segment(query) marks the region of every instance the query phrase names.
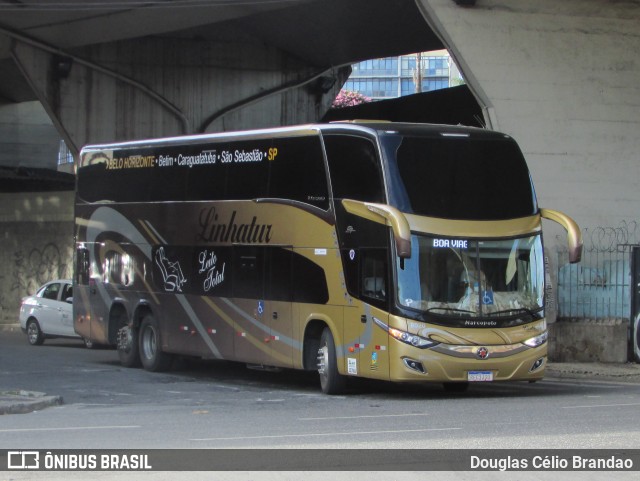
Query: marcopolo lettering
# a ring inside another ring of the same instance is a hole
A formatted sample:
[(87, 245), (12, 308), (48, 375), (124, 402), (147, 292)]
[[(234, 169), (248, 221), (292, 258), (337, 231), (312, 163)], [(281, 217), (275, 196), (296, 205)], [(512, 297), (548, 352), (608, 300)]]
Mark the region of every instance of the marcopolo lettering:
[(272, 224), (259, 224), (255, 215), (249, 223), (236, 222), (237, 211), (233, 211), (228, 222), (221, 221), (215, 207), (211, 207), (201, 210), (199, 219), (200, 231), (197, 238), (207, 242), (242, 243), (269, 243), (272, 238)]

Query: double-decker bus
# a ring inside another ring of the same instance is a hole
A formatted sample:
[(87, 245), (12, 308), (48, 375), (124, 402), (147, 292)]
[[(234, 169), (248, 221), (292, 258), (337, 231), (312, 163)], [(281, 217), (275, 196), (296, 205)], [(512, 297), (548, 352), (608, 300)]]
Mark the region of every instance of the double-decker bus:
[(84, 147), (78, 164), (75, 234), (74, 323), (77, 334), (96, 343), (116, 345), (121, 364), (156, 371), (168, 369), (175, 355), (237, 361), (257, 366), (318, 371), (324, 393), (341, 393), (349, 376), (404, 382), (440, 382), (449, 390), (463, 390), (471, 382), (538, 380), (543, 377), (547, 358), (547, 325), (544, 312), (545, 280), (541, 218), (549, 218), (565, 226), (572, 261), (580, 260), (581, 240), (579, 228), (567, 215), (538, 207), (528, 168), (516, 142), (505, 134), (468, 127), (379, 122), (341, 122), (231, 133), (209, 134)]

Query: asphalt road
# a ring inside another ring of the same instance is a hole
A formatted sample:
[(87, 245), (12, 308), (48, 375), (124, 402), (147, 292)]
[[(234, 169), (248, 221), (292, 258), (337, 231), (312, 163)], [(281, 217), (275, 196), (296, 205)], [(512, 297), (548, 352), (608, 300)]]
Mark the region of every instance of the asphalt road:
[(439, 385), (418, 387), (365, 382), (353, 382), (347, 395), (329, 396), (321, 394), (316, 374), (292, 371), (274, 372), (251, 371), (239, 364), (224, 362), (179, 363), (167, 374), (120, 367), (114, 349), (86, 349), (80, 340), (47, 340), (43, 346), (30, 346), (21, 332), (0, 332), (0, 390), (27, 389), (62, 396), (64, 404), (32, 413), (0, 416), (0, 449), (108, 449), (209, 448), (410, 449), (551, 449), (637, 448), (640, 437), (640, 384), (566, 379), (547, 379), (539, 383), (485, 384), (472, 385), (465, 394), (446, 393)]

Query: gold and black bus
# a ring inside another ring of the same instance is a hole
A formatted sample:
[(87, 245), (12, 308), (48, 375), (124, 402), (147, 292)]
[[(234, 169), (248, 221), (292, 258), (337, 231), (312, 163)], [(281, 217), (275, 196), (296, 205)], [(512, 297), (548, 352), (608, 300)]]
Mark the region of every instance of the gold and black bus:
[(373, 122), (341, 122), (88, 146), (82, 150), (77, 171), (75, 228), (74, 321), (76, 333), (96, 343), (116, 345), (121, 364), (156, 371), (168, 369), (175, 355), (236, 361), (258, 366), (318, 371), (324, 393), (339, 393), (350, 376), (402, 382), (439, 382), (452, 391), (463, 389), (471, 382), (542, 379), (547, 359), (547, 325), (544, 312), (545, 280), (541, 217), (552, 219), (566, 227), (572, 260), (578, 261), (582, 243), (577, 225), (566, 215), (538, 207), (528, 168), (516, 142), (507, 135), (483, 129), (455, 126)]

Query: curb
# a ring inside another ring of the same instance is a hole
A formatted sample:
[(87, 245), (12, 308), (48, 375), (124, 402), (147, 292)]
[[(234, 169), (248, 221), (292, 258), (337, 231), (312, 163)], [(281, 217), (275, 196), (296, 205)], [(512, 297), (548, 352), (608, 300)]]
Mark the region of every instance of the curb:
[(63, 400), (62, 396), (49, 396), (44, 393), (20, 390), (12, 391), (0, 391), (0, 415), (9, 414), (23, 414), (41, 410), (45, 408), (63, 404)]
[(0, 323), (0, 332), (18, 332), (22, 329), (19, 323)]
[(634, 383), (640, 383), (640, 364), (634, 363), (617, 364), (593, 363), (556, 363), (550, 362), (546, 368), (546, 378), (564, 379), (593, 380)]

